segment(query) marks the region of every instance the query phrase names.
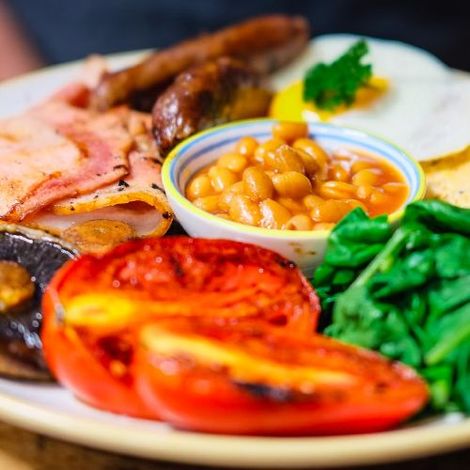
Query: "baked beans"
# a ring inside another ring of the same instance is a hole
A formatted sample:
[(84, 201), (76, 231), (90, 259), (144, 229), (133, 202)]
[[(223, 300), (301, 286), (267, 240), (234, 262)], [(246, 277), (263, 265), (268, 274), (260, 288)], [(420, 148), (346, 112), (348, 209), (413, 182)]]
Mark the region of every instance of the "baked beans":
[(405, 202), (409, 189), (402, 174), (387, 161), (377, 156), (348, 151), (328, 152), (308, 135), (308, 127), (306, 123), (281, 122), (274, 125), (272, 138), (260, 143), (251, 136), (242, 137), (235, 145), (232, 151), (221, 155), (216, 162), (203, 169), (192, 177), (186, 188), (186, 197), (198, 207), (218, 216), (244, 224), (273, 229), (298, 230), (320, 230), (329, 229), (354, 208), (360, 207), (371, 216), (391, 213), (399, 209)]

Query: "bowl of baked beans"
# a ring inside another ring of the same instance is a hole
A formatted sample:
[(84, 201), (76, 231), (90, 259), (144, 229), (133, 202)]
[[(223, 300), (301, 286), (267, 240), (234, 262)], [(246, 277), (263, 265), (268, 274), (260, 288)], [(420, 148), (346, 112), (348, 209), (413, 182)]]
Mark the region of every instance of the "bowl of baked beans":
[(324, 123), (282, 122), (269, 119), (255, 119), (212, 128), (196, 135), (177, 146), (166, 159), (162, 171), (163, 183), (170, 203), (179, 222), (190, 235), (199, 237), (233, 239), (260, 245), (276, 251), (295, 262), (308, 274), (322, 260), (328, 234), (340, 220), (358, 206), (371, 217), (386, 214), (392, 222), (398, 220), (407, 204), (423, 197), (425, 192), (424, 176), (419, 164), (405, 152), (387, 141), (360, 131)]

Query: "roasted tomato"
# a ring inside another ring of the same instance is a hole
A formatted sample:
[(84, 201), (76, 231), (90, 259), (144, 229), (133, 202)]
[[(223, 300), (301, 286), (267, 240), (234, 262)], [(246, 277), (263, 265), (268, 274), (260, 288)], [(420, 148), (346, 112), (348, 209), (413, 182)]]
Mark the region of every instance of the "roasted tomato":
[(65, 320), (65, 313), (60, 302), (59, 291), (64, 278), (74, 270), (75, 262), (68, 262), (55, 276), (49, 285), (43, 298), (43, 320), (41, 335), (45, 357), (50, 370), (63, 385), (72, 390), (79, 399), (95, 407), (116, 413), (145, 418), (156, 418), (155, 413), (148, 410), (135, 389), (132, 368), (133, 351), (132, 347), (134, 343), (131, 332), (122, 331), (120, 335), (102, 336), (93, 333), (93, 329), (67, 327)]
[(318, 299), (312, 288), (294, 264), (274, 252), (252, 245), (232, 241), (197, 239), (185, 237), (170, 237), (135, 241), (123, 244), (101, 257), (86, 255), (75, 261), (57, 286), (60, 303), (65, 313), (65, 322), (75, 327), (91, 327), (109, 334), (134, 324), (143, 323), (153, 319), (177, 316), (206, 316), (233, 321), (243, 318), (257, 318), (273, 324), (289, 328), (299, 334), (309, 335), (315, 330), (319, 309)]
[(315, 328), (319, 310), (317, 297), (311, 287), (293, 264), (273, 252), (251, 245), (236, 242), (175, 237), (128, 242), (100, 257), (86, 255), (68, 264), (58, 272), (46, 292), (43, 309), (45, 317), (42, 335), (46, 358), (57, 379), (71, 389), (82, 400), (100, 408), (135, 416), (149, 416), (149, 414), (134, 388), (133, 360), (140, 329), (149, 322), (170, 318), (206, 316), (230, 328), (242, 321), (255, 320), (291, 331), (300, 336), (310, 336)]
[(427, 389), (423, 381), (408, 367), (388, 361), (375, 353), (340, 343), (330, 338), (315, 335), (308, 339), (295, 336), (284, 330), (257, 323), (240, 324), (230, 330), (207, 319), (188, 318), (151, 324), (142, 329), (135, 371), (142, 398), (155, 413), (173, 425), (185, 429), (218, 433), (276, 435), (298, 435), (341, 434), (378, 431), (390, 428), (419, 411), (427, 400)]

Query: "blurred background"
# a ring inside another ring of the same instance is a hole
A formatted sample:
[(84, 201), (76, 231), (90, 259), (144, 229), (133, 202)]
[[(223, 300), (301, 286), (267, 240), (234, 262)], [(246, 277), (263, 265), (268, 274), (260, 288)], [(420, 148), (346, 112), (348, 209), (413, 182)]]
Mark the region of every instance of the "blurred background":
[(80, 0), (73, 2), (58, 0), (0, 0), (0, 80), (17, 75), (42, 66), (78, 59), (92, 52), (107, 53), (146, 48), (164, 47), (182, 39), (260, 14), (275, 12), (304, 15), (311, 20), (313, 35), (340, 32), (361, 34), (404, 41), (428, 50), (454, 68), (470, 71), (470, 1), (448, 0), (438, 2), (415, 0), (411, 1), (381, 0), (121, 0)]

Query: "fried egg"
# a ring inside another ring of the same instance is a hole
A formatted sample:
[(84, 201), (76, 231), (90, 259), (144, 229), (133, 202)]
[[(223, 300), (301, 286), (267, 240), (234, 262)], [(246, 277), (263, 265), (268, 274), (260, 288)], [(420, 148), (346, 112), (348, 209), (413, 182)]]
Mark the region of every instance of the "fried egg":
[(315, 38), (302, 56), (289, 67), (274, 76), (272, 82), (274, 89), (279, 90), (273, 99), (270, 115), (278, 119), (295, 120), (327, 121), (338, 125), (360, 129), (382, 137), (398, 145), (419, 160), (428, 160), (459, 152), (470, 146), (470, 78), (458, 75), (435, 57), (424, 50), (400, 42), (366, 38), (370, 51), (363, 62), (372, 64), (373, 76), (367, 86), (360, 89), (353, 104), (349, 107), (341, 106), (333, 112), (318, 111), (313, 104), (303, 103), (303, 75), (313, 65), (321, 62), (330, 63), (349, 49), (361, 37), (352, 35), (326, 35)]

